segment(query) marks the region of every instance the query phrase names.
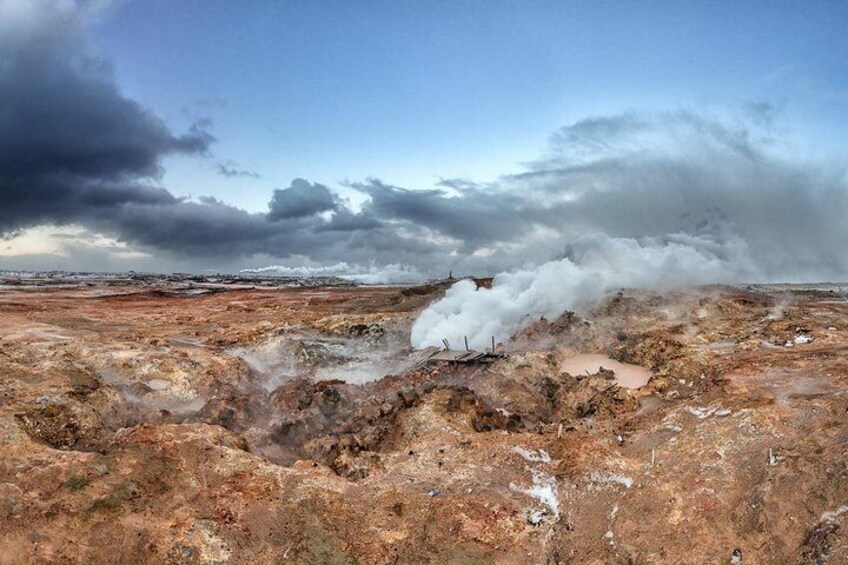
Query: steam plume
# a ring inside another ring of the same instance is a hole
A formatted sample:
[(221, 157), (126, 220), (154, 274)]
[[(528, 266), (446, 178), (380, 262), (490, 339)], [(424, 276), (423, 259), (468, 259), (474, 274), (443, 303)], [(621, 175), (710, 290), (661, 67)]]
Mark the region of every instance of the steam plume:
[(415, 347), (438, 346), (444, 337), (454, 343), (461, 343), (467, 335), (471, 348), (484, 349), (493, 335), (499, 342), (543, 316), (554, 319), (567, 310), (578, 309), (598, 300), (610, 290), (619, 287), (661, 288), (707, 281), (734, 281), (753, 275), (746, 267), (751, 261), (743, 241), (719, 243), (706, 237), (691, 237), (678, 234), (664, 241), (650, 240), (642, 242), (627, 238), (610, 238), (601, 234), (580, 238), (571, 246), (572, 256), (545, 263), (537, 268), (499, 274), (495, 277), (492, 289), (476, 289), (476, 284), (469, 280), (461, 281), (448, 290), (445, 297), (432, 305), (419, 316), (412, 329), (412, 342)]
[(500, 180), (500, 187), (523, 190), (525, 201), (542, 202), (546, 214), (536, 212), (548, 222), (559, 221), (555, 236), (569, 242), (561, 259), (495, 276), (493, 288), (476, 290), (471, 282), (459, 282), (442, 299), (423, 312), (412, 329), (413, 346), (439, 345), (444, 337), (458, 344), (466, 334), (474, 348), (486, 347), (492, 335), (501, 341), (543, 315), (553, 319), (568, 309), (580, 309), (616, 287), (666, 288), (697, 283), (729, 282), (838, 280), (848, 273), (848, 250), (840, 243), (848, 238), (848, 224), (840, 219), (848, 212), (844, 170), (834, 167), (801, 165), (773, 151), (769, 128), (740, 127), (684, 111), (647, 118), (630, 115), (586, 120), (560, 130), (554, 138), (554, 156), (532, 165), (530, 172)]

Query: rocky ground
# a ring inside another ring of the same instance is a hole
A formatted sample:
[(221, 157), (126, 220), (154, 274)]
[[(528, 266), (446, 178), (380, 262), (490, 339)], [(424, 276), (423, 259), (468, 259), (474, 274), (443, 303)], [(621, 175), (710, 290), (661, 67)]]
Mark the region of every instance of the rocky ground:
[[(842, 287), (711, 287), (661, 294), (624, 290), (586, 314), (539, 321), (499, 347), (507, 354), (491, 363), (475, 365), (428, 364), (406, 344), (414, 315), (443, 292), (444, 284), (409, 288), (202, 285), (184, 281), (85, 281), (67, 285), (21, 284), (0, 287), (0, 563), (281, 563), (730, 563), (733, 549), (741, 550), (741, 563), (848, 563), (848, 305)], [(574, 353), (598, 353), (652, 370), (651, 382), (637, 390), (618, 387), (611, 371), (571, 375), (560, 368)]]

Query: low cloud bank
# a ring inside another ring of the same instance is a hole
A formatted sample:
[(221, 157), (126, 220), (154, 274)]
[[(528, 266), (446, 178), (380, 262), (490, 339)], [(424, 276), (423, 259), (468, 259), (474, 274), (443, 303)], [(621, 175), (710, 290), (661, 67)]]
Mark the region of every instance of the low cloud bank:
[(258, 274), (274, 276), (311, 278), (324, 277), (336, 277), (364, 284), (416, 284), (424, 281), (425, 277), (415, 269), (406, 265), (394, 264), (382, 266), (370, 265), (366, 267), (359, 265), (351, 265), (345, 262), (340, 262), (333, 265), (325, 266), (288, 266), (274, 265), (252, 269), (243, 269), (240, 273), (249, 274)]

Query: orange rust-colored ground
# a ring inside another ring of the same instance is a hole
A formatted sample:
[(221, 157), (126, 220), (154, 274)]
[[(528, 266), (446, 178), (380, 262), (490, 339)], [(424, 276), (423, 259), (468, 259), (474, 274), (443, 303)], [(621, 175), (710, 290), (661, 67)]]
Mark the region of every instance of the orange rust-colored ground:
[[(848, 561), (848, 306), (840, 292), (764, 286), (749, 290), (715, 287), (668, 293), (622, 292), (580, 317), (538, 322), (504, 345), (510, 356), (490, 365), (462, 367), (403, 364), (412, 353), (404, 344), (411, 320), (443, 287), (416, 289), (355, 287), (217, 288), (207, 294), (165, 281), (151, 286), (97, 283), (52, 289), (29, 286), (0, 288), (0, 563), (280, 563), (728, 563), (734, 548), (742, 550), (742, 563), (842, 563)], [(634, 391), (617, 388), (606, 373), (583, 376), (563, 374), (559, 364), (574, 352), (600, 353), (653, 370), (649, 385)], [(342, 377), (378, 353), (388, 355), (397, 375), (359, 385), (336, 380), (314, 383), (316, 367)], [(275, 380), (281, 366), (294, 373)]]

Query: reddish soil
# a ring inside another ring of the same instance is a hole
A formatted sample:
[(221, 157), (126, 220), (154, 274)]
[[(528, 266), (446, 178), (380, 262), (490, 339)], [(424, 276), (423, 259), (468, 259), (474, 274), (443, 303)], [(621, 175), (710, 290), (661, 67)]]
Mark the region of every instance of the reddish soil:
[[(152, 286), (99, 284), (51, 288), (28, 286), (0, 287), (0, 563), (728, 563), (738, 547), (744, 564), (848, 563), (848, 304), (840, 292), (780, 287), (693, 289), (659, 295), (637, 291), (623, 291), (584, 315), (538, 322), (502, 346), (509, 355), (490, 364), (462, 366), (422, 364), (406, 344), (411, 320), (445, 287), (389, 288), (349, 287), (211, 289), (203, 293), (163, 282)], [(617, 387), (611, 371), (573, 376), (560, 370), (563, 360), (577, 353), (603, 354), (653, 371), (650, 383), (636, 391)], [(395, 374), (363, 383), (372, 359)]]

